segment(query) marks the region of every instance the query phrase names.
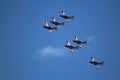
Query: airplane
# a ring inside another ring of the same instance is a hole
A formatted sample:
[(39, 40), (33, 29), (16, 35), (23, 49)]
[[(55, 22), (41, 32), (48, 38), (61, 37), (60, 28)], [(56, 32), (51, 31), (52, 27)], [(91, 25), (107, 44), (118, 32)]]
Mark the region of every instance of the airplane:
[(61, 17), (65, 19), (68, 24), (69, 20), (69, 19), (73, 19), (74, 17), (75, 16), (70, 16), (66, 15), (64, 11), (62, 9), (62, 12), (60, 16)]
[(104, 62), (102, 60), (101, 62), (95, 61), (94, 57), (91, 57), (90, 63), (94, 65), (96, 69), (99, 69), (99, 66), (97, 65), (103, 65)]
[(71, 52), (74, 53), (74, 50), (72, 49), (78, 49), (78, 50), (82, 47), (80, 46), (74, 46), (70, 45), (70, 43), (67, 39), (66, 43), (67, 41), (67, 44), (65, 44), (65, 48), (66, 46), (69, 50), (70, 49)]
[(52, 19), (51, 23), (55, 25), (57, 27), (60, 25), (64, 25), (65, 22), (60, 22), (56, 21), (55, 17), (52, 17)]
[(51, 33), (53, 33), (52, 30), (58, 30), (58, 27), (53, 27), (49, 26), (47, 22), (45, 22), (45, 25), (43, 27), (49, 31)]
[(76, 35), (75, 36), (75, 40), (73, 40), (73, 42), (78, 44), (78, 45), (82, 44), (86, 44), (87, 46), (87, 41), (80, 41)]

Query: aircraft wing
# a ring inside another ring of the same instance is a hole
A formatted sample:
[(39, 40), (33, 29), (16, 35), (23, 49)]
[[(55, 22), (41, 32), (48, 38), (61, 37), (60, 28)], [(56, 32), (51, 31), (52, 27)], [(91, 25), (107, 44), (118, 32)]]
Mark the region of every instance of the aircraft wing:
[(94, 68), (99, 69), (99, 66), (97, 65), (94, 66), (96, 67)]
[(52, 30), (47, 30), (52, 34), (53, 34)]
[(74, 53), (74, 50), (72, 49), (69, 50), (73, 53)]

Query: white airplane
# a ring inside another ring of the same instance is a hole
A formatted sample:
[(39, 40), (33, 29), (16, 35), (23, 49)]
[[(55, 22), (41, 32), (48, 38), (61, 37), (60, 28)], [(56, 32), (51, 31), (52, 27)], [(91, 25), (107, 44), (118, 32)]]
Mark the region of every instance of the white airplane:
[(49, 31), (51, 33), (53, 33), (52, 30), (58, 30), (58, 27), (53, 27), (49, 26), (47, 22), (45, 22), (45, 25), (43, 27)]
[(55, 17), (52, 17), (52, 19), (51, 23), (55, 25), (57, 27), (60, 25), (64, 25), (65, 22), (60, 22), (56, 21)]
[(66, 46), (69, 50), (70, 49), (71, 52), (74, 53), (74, 50), (72, 49), (78, 49), (78, 50), (82, 47), (78, 46), (73, 46), (69, 44), (71, 43), (67, 40), (67, 42), (66, 40), (67, 44), (65, 44), (65, 48)]
[(94, 57), (91, 57), (90, 63), (94, 65), (95, 67), (95, 68), (99, 69), (99, 66), (97, 65), (103, 65), (104, 62), (102, 60), (101, 62), (95, 61)]
[(87, 46), (87, 41), (80, 41), (76, 35), (75, 36), (75, 40), (73, 40), (73, 42), (78, 44), (78, 45), (82, 44), (86, 44)]
[(61, 17), (65, 19), (67, 23), (68, 21), (69, 23), (69, 19), (73, 19), (74, 17), (75, 16), (70, 16), (66, 15), (64, 11), (62, 9), (62, 12), (60, 16)]

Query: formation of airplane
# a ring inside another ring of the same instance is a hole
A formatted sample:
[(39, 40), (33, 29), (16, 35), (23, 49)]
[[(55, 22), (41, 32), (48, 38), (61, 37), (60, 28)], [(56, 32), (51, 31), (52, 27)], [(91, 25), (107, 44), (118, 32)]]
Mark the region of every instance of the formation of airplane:
[(67, 23), (68, 21), (69, 23), (69, 19), (73, 19), (74, 17), (75, 16), (70, 16), (66, 15), (64, 11), (62, 9), (62, 12), (60, 16), (61, 17), (65, 19)]
[(104, 62), (102, 60), (101, 62), (95, 61), (94, 57), (91, 57), (90, 63), (94, 65), (95, 67), (95, 68), (99, 69), (99, 65), (103, 65)]
[[(75, 35), (74, 37), (76, 38), (72, 41), (76, 44), (78, 44), (74, 46), (70, 44), (70, 43), (67, 39), (65, 46), (67, 48), (73, 53), (74, 53), (74, 49), (80, 50), (82, 47), (81, 45), (83, 44), (87, 45), (87, 41), (83, 41), (79, 40), (77, 36)], [(54, 18), (56, 17), (52, 17), (51, 23), (55, 26), (53, 27), (49, 26), (47, 20), (45, 23), (43, 27), (48, 30), (52, 35), (53, 31), (54, 30), (58, 31), (59, 30), (59, 26), (62, 26), (60, 25), (64, 26), (65, 22), (59, 22)], [(95, 66), (96, 69), (99, 69), (99, 65), (103, 65), (104, 62), (103, 61), (99, 62), (100, 61), (95, 61), (94, 57), (91, 57), (91, 59), (89, 63)], [(66, 15), (64, 11), (62, 10), (61, 14), (60, 15), (61, 18), (66, 19), (64, 20), (68, 23), (70, 19), (73, 19), (74, 17), (75, 16), (70, 16)]]
[[(87, 46), (87, 41), (80, 41), (76, 35), (75, 36), (75, 40), (72, 41), (77, 44), (76, 46), (72, 46), (68, 40), (66, 41), (67, 43), (66, 42), (65, 47), (69, 49), (72, 53), (74, 53), (74, 49), (76, 49), (80, 50), (80, 48), (82, 48), (81, 44), (86, 44)], [(95, 61), (94, 57), (91, 57), (90, 63), (94, 65), (96, 69), (99, 69), (99, 65), (103, 65), (104, 62), (102, 60), (101, 62)]]
[[(65, 22), (61, 22), (57, 21), (55, 17), (52, 17), (51, 23), (56, 27), (54, 27), (48, 26), (48, 23), (46, 21), (45, 24), (43, 27), (47, 29), (50, 33), (53, 33), (52, 30), (59, 30), (59, 26), (62, 26), (60, 25), (64, 26)], [(63, 10), (62, 9), (62, 14), (59, 16), (65, 19), (66, 21), (67, 23), (68, 21), (68, 19), (73, 19), (75, 17), (73, 16), (67, 16)]]
[(65, 46), (65, 47), (69, 48), (72, 53), (74, 52), (73, 49), (78, 49), (82, 48), (81, 44), (87, 44), (87, 41), (82, 41), (78, 40), (77, 36), (75, 34), (75, 40), (72, 41), (78, 45), (76, 46), (71, 46), (68, 40), (67, 43)]
[(78, 50), (82, 47), (77, 45), (78, 46), (72, 46), (68, 40), (67, 41), (66, 40), (67, 44), (65, 44), (65, 48), (66, 46), (73, 54), (74, 52), (73, 48), (74, 49), (78, 49)]
[(47, 22), (45, 22), (45, 25), (43, 27), (49, 31), (51, 33), (53, 33), (52, 30), (58, 30), (58, 27), (53, 27), (49, 26)]

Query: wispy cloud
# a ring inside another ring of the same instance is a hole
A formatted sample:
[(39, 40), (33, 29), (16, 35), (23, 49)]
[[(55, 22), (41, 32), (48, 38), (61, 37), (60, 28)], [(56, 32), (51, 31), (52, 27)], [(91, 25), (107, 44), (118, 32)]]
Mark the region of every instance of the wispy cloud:
[(39, 55), (43, 57), (50, 56), (57, 57), (64, 56), (66, 52), (67, 51), (62, 48), (58, 48), (49, 46), (47, 46), (43, 48), (38, 51)]
[(89, 42), (93, 42), (94, 41), (96, 36), (91, 36), (87, 38), (88, 43)]
[(90, 50), (93, 49), (91, 50), (96, 49), (96, 36), (94, 35), (92, 36), (90, 36), (87, 38), (88, 44), (87, 48)]

